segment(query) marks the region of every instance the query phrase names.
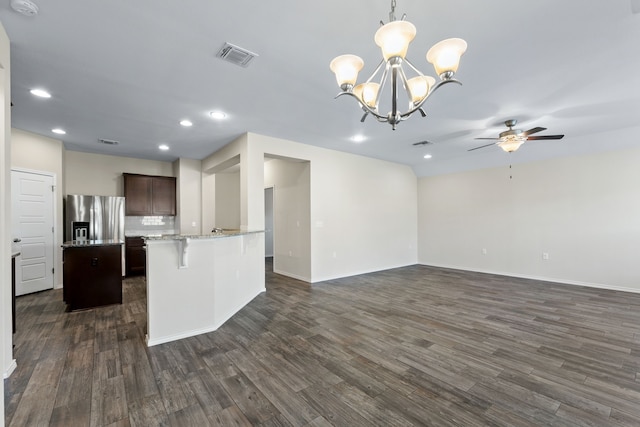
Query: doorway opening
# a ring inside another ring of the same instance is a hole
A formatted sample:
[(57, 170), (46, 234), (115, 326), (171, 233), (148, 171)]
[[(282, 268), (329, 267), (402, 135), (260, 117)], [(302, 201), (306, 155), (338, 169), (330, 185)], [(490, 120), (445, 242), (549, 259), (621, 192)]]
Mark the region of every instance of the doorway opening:
[[(310, 175), (311, 164), (308, 160), (304, 160), (273, 155), (265, 153), (264, 165), (265, 217), (265, 255), (267, 263), (269, 259), (267, 254), (272, 253), (273, 272), (307, 282), (311, 282), (311, 228)], [(267, 211), (269, 202), (271, 205), (272, 215), (269, 219)], [(269, 237), (269, 229), (273, 235)]]

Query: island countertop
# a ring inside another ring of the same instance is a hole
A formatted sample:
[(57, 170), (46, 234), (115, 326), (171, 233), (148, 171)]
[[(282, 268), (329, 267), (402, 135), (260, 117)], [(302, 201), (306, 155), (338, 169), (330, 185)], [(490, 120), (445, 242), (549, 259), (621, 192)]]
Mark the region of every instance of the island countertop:
[(260, 233), (264, 233), (264, 230), (257, 230), (253, 231), (239, 230), (233, 229), (235, 230), (223, 230), (223, 231), (206, 234), (171, 234), (153, 235), (141, 236), (147, 241), (162, 241), (173, 240), (196, 239), (210, 239), (221, 238), (245, 235)]
[(107, 240), (77, 240), (67, 241), (62, 244), (62, 248), (82, 247), (101, 246), (121, 245), (125, 243), (121, 240), (113, 239), (109, 239)]

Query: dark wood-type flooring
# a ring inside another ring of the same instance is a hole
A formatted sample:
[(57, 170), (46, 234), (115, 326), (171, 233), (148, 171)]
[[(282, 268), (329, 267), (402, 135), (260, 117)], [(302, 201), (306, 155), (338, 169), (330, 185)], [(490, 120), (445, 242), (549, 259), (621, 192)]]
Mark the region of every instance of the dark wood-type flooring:
[(634, 294), (420, 266), (414, 266), (309, 285), (267, 271), (267, 290), (215, 332), (149, 348), (144, 343), (146, 307), (144, 278), (131, 278), (124, 281), (124, 304), (66, 314), (60, 289), (22, 297), (17, 300), (18, 331), (15, 337), (18, 368), (5, 383), (5, 424), (12, 426), (330, 426), (397, 426), (420, 425), (445, 426), (640, 426), (640, 294)]

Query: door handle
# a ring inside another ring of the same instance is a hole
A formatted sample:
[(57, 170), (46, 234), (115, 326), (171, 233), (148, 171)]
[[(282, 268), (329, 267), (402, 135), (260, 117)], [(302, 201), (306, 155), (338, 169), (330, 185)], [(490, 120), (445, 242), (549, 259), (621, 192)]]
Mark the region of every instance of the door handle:
[(22, 241), (21, 240), (20, 238), (14, 238), (13, 241), (14, 243), (18, 243)]

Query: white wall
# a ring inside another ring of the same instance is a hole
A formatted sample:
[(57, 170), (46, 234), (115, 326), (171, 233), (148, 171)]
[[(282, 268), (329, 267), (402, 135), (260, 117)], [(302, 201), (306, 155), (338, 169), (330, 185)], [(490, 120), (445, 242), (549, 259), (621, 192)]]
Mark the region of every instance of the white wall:
[(201, 202), (202, 186), (201, 160), (179, 159), (174, 164), (174, 169), (177, 180), (177, 211), (178, 215), (177, 222), (180, 234), (202, 234), (202, 206)]
[(209, 173), (205, 172), (203, 167), (202, 176), (201, 198), (202, 214), (201, 212), (202, 221), (202, 232), (206, 234), (216, 227), (215, 222), (215, 179), (216, 175), (213, 173)]
[(298, 162), (276, 159), (264, 163), (264, 187), (273, 187), (274, 251), (274, 272), (307, 281), (311, 281), (311, 260), (310, 185), (310, 161)]
[[(274, 189), (266, 184), (268, 188), (265, 188), (265, 257), (274, 257), (274, 243), (273, 239), (274, 227)], [(265, 179), (266, 182), (266, 176)]]
[(55, 179), (56, 190), (54, 202), (56, 235), (54, 244), (55, 256), (54, 285), (57, 289), (62, 286), (62, 251), (61, 246), (64, 241), (64, 233), (63, 200), (65, 195), (64, 188), (64, 172), (63, 165), (64, 147), (60, 140), (46, 137), (14, 128), (12, 132), (11, 149), (11, 167), (50, 173), (54, 175)]
[[(419, 179), (419, 262), (424, 264), (509, 275), (640, 292), (640, 270), (638, 264), (640, 249), (640, 199), (638, 195), (640, 180), (640, 148), (578, 157), (557, 159), (516, 165), (510, 170), (506, 167)], [(543, 260), (543, 253), (548, 253), (549, 259)]]
[(132, 173), (165, 176), (174, 176), (173, 166), (171, 162), (165, 162), (124, 157), (88, 153), (73, 151), (64, 151), (65, 184), (66, 194), (80, 194), (114, 196), (123, 196), (124, 186), (122, 173)]
[(264, 229), (264, 154), (310, 161), (311, 282), (319, 281), (413, 264), (417, 262), (417, 179), (410, 167), (398, 164), (254, 134), (247, 134), (203, 160), (203, 172), (213, 169), (233, 156), (241, 155), (241, 225), (253, 229)]
[[(2, 191), (0, 198), (0, 315), (0, 361), (2, 369), (3, 378), (10, 374), (15, 367), (12, 348), (11, 271), (11, 186), (10, 179), (11, 157), (11, 112), (10, 101), (11, 97), (10, 70), (10, 41), (1, 23), (0, 24), (0, 187)], [(0, 404), (0, 413), (4, 414), (4, 380), (0, 386), (2, 397)], [(0, 420), (0, 425), (4, 425), (4, 416)]]
[(215, 212), (215, 227), (229, 229), (236, 229), (240, 228), (241, 214), (241, 201), (240, 172), (227, 173), (222, 172), (215, 175), (215, 202), (214, 206)]

